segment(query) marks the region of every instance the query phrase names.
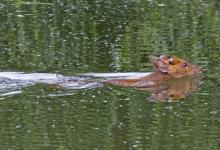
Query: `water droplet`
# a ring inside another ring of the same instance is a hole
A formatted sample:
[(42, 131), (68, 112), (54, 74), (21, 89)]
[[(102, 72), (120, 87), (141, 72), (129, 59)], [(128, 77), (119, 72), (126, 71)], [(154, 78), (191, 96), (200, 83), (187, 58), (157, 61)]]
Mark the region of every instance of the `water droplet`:
[(167, 6), (163, 3), (157, 5), (160, 7), (162, 7)]
[(218, 113), (216, 112), (218, 111), (212, 111), (209, 113), (214, 114)]

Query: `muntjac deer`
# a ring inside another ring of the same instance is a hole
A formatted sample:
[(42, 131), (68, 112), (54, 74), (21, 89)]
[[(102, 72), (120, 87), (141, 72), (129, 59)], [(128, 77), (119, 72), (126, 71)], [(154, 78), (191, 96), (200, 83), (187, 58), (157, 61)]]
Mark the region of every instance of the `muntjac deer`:
[(190, 76), (198, 74), (201, 72), (201, 68), (199, 66), (195, 65), (193, 65), (187, 61), (183, 59), (179, 58), (175, 56), (161, 56), (159, 57), (155, 56), (151, 56), (150, 58), (152, 64), (156, 71), (151, 74), (137, 79), (117, 79), (107, 80), (106, 83), (115, 85), (120, 86), (129, 87), (133, 87), (140, 88), (157, 86), (166, 81), (177, 78), (181, 78), (186, 76)]
[(0, 72), (0, 89), (2, 88), (7, 91), (18, 89), (29, 86), (41, 83), (42, 84), (46, 84), (50, 87), (55, 88), (80, 89), (87, 88), (94, 88), (101, 87), (105, 84), (127, 87), (133, 87), (144, 90), (152, 92), (152, 98), (159, 99), (166, 99), (169, 97), (173, 97), (173, 99), (183, 98), (186, 95), (197, 89), (199, 83), (197, 79), (189, 80), (184, 77), (195, 75), (201, 72), (201, 68), (199, 66), (193, 65), (183, 59), (179, 58), (175, 56), (162, 56), (158, 57), (154, 56), (151, 56), (151, 61), (155, 71), (150, 74), (144, 73), (144, 75), (140, 77), (135, 76), (135, 78), (121, 78), (122, 73), (109, 73), (113, 76), (118, 78), (113, 79), (108, 77), (104, 79), (102, 78), (97, 79), (89, 78), (89, 74), (85, 75), (85, 77), (77, 76), (69, 76), (71, 77), (56, 74), (38, 73), (9, 72)]

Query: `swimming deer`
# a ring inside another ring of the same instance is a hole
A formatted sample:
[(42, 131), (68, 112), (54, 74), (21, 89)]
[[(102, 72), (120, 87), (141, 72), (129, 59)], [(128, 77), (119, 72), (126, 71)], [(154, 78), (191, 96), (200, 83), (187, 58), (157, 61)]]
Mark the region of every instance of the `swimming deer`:
[(130, 87), (142, 88), (145, 87), (151, 87), (159, 85), (164, 82), (173, 79), (181, 78), (186, 76), (190, 76), (198, 74), (201, 72), (201, 68), (199, 66), (195, 65), (194, 65), (183, 59), (179, 58), (175, 56), (165, 56), (163, 55), (159, 57), (151, 55), (150, 59), (155, 71), (152, 73), (143, 77), (136, 79), (114, 79), (105, 81), (105, 83), (111, 84), (119, 86)]

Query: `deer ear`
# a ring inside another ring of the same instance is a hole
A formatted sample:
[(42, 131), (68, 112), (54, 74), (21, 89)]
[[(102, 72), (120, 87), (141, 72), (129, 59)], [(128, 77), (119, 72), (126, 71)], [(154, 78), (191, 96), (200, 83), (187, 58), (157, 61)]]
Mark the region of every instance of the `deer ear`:
[(158, 70), (158, 67), (159, 57), (152, 55), (151, 54), (150, 59), (152, 64), (154, 68), (154, 69)]
[(168, 65), (164, 64), (165, 63), (160, 63), (158, 67), (158, 70), (164, 73), (168, 73), (169, 72)]
[(168, 65), (161, 61), (160, 58), (152, 55), (150, 58), (151, 60), (151, 62), (153, 66), (156, 70), (164, 73), (168, 73)]

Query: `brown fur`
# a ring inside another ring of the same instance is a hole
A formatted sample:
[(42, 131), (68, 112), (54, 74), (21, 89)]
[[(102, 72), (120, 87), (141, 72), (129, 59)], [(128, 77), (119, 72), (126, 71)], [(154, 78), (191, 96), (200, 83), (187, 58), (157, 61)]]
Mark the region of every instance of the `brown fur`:
[(166, 81), (177, 78), (181, 78), (187, 76), (191, 76), (197, 74), (201, 72), (201, 68), (199, 66), (190, 64), (189, 62), (183, 59), (179, 58), (175, 56), (171, 57), (172, 56), (162, 56), (158, 57), (154, 56), (151, 56), (151, 61), (154, 68), (155, 68), (155, 72), (154, 72), (151, 74), (144, 77), (142, 77), (138, 79), (115, 79), (106, 81), (106, 83), (107, 83), (119, 86), (131, 87), (135, 87), (139, 88), (144, 87), (151, 87), (159, 85), (165, 81)]

